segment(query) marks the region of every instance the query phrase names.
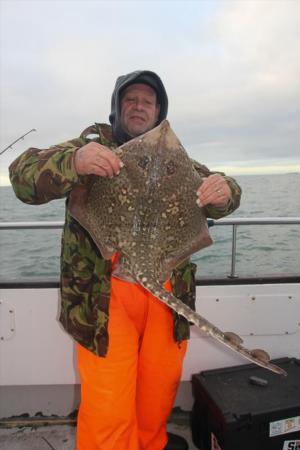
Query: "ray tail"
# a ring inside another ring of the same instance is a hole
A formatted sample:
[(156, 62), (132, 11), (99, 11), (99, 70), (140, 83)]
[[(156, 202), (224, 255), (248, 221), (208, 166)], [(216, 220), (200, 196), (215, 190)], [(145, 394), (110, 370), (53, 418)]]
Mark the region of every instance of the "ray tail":
[(280, 375), (286, 376), (287, 374), (283, 369), (273, 364), (269, 360), (269, 356), (265, 351), (260, 349), (250, 350), (242, 345), (242, 339), (233, 333), (227, 333), (222, 331), (186, 305), (181, 301), (168, 292), (163, 289), (158, 282), (149, 281), (141, 275), (138, 275), (137, 278), (139, 283), (148, 291), (179, 314), (186, 318), (189, 321), (193, 323), (201, 330), (213, 338), (241, 355), (248, 360), (257, 365)]

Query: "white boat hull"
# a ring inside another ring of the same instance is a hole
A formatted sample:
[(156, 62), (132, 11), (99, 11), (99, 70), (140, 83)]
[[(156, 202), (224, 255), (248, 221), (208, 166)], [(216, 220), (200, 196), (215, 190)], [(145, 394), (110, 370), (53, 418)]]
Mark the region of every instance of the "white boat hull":
[[(2, 289), (0, 293), (0, 387), (4, 401), (1, 402), (0, 417), (7, 417), (27, 412), (32, 415), (41, 410), (44, 414), (66, 415), (77, 407), (79, 396), (79, 379), (76, 368), (75, 346), (71, 338), (64, 332), (57, 319), (58, 315), (59, 293), (58, 289), (42, 289)], [(300, 358), (300, 284), (267, 284), (204, 286), (197, 286), (197, 311), (206, 318), (224, 331), (232, 331), (243, 337), (245, 345), (249, 348), (263, 348), (270, 354), (272, 359), (286, 356)], [(192, 400), (189, 381), (192, 374), (204, 370), (247, 363), (248, 361), (192, 327), (191, 336), (182, 376), (182, 385), (179, 391), (177, 403), (185, 409), (190, 409)]]

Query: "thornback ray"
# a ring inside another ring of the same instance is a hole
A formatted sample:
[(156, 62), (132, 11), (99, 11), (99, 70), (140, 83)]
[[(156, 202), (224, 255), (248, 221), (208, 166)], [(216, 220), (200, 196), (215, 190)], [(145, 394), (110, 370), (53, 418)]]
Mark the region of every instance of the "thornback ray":
[(129, 141), (116, 149), (116, 153), (124, 164), (119, 175), (114, 178), (90, 176), (88, 182), (75, 186), (71, 193), (69, 204), (69, 212), (89, 233), (105, 259), (110, 259), (116, 251), (120, 254), (119, 262), (114, 272), (114, 276), (139, 283), (154, 296), (201, 329), (205, 333), (257, 365), (282, 375), (286, 375), (284, 370), (270, 362), (268, 354), (262, 350), (249, 350), (242, 345), (242, 339), (233, 333), (225, 333), (163, 288), (163, 284), (170, 276), (173, 269), (194, 253), (212, 244), (208, 230), (206, 217), (203, 210), (196, 203), (196, 193), (203, 180), (177, 137), (171, 128), (168, 121), (164, 120), (160, 125), (148, 132)]

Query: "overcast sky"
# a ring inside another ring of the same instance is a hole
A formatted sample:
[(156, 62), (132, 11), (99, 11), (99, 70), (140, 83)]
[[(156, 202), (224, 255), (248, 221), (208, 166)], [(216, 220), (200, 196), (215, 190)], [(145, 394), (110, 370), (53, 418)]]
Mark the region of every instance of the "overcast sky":
[(161, 76), (169, 96), (169, 119), (174, 130), (191, 156), (213, 169), (223, 169), (229, 174), (300, 171), (300, 0), (179, 1), (165, 0), (140, 1), (38, 0), (1, 0), (1, 41), (0, 46), (1, 118), (0, 151), (31, 128), (37, 129), (0, 157), (0, 179), (3, 185), (7, 180), (7, 165), (29, 146), (44, 148), (79, 135), (84, 128), (95, 122), (107, 122), (110, 109), (110, 98), (117, 76), (138, 69), (153, 70)]

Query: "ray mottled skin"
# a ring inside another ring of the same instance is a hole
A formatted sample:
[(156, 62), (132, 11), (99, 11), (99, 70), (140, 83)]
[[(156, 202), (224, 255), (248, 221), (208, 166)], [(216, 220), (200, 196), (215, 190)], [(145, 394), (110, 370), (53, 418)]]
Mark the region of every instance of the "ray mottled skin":
[(105, 177), (91, 177), (89, 184), (76, 187), (71, 194), (70, 212), (90, 234), (99, 248), (104, 258), (109, 259), (117, 250), (121, 254), (120, 262), (113, 275), (139, 283), (161, 301), (193, 323), (206, 333), (258, 365), (280, 374), (286, 374), (282, 369), (270, 363), (264, 352), (250, 351), (241, 345), (242, 340), (232, 333), (224, 333), (171, 294), (166, 292), (162, 286), (176, 266), (192, 254), (212, 243), (208, 230), (206, 218), (203, 211), (196, 203), (196, 192), (202, 181), (182, 145), (170, 127), (168, 121), (163, 121), (160, 125), (147, 133), (126, 143), (116, 150), (125, 165), (118, 176), (112, 179)]

